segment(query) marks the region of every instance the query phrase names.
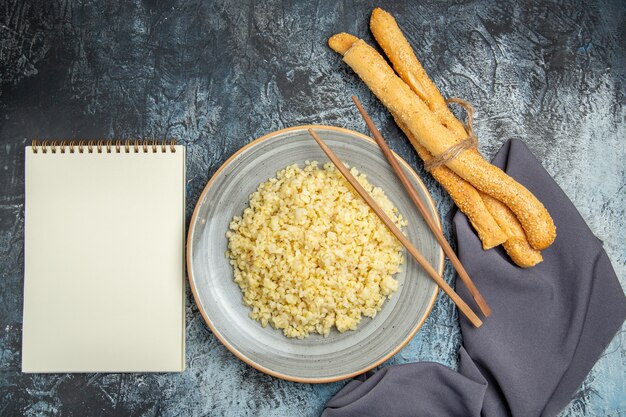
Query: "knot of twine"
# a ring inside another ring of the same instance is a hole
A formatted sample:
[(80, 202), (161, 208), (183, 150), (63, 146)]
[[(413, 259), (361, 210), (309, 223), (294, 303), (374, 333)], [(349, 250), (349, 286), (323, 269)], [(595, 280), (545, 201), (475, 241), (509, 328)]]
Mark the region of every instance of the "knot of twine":
[(464, 108), (467, 114), (467, 122), (464, 126), (468, 136), (463, 140), (459, 142), (440, 154), (435, 156), (430, 160), (424, 163), (425, 170), (429, 172), (445, 164), (454, 159), (463, 152), (468, 149), (477, 148), (478, 142), (477, 138), (474, 133), (472, 124), (474, 111), (472, 105), (462, 99), (456, 98), (450, 98), (446, 100), (446, 104), (455, 103)]

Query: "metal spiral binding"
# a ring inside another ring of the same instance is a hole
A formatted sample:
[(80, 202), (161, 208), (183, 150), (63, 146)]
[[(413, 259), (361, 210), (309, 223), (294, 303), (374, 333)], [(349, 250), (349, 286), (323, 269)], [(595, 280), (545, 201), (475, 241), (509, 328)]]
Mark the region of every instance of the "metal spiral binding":
[(49, 151), (52, 153), (77, 153), (141, 153), (166, 153), (169, 147), (170, 152), (175, 153), (176, 139), (169, 140), (163, 139), (162, 141), (154, 140), (105, 140), (93, 140), (51, 141), (45, 140), (41, 141), (34, 139), (31, 144), (33, 153), (41, 153), (45, 154)]

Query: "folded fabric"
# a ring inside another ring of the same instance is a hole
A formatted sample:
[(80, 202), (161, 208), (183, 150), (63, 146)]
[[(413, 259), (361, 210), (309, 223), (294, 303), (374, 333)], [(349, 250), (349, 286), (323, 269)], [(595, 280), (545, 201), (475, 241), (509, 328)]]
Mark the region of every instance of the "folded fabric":
[[(601, 242), (595, 237), (568, 198), (523, 143), (518, 140), (510, 140), (500, 149), (493, 162), (534, 193), (550, 212), (557, 226), (557, 237), (553, 245), (542, 253), (544, 261), (533, 268), (523, 269), (516, 267), (501, 248), (485, 251), (465, 216), (458, 211), (454, 218), (460, 259), (494, 312), (478, 330), (464, 318), (460, 317), (463, 346), (460, 350), (458, 372), (436, 363), (418, 363), (386, 367), (368, 377), (353, 380), (328, 402), (323, 417), (366, 416), (452, 416), (456, 417), (555, 416), (568, 402), (626, 318), (626, 299)], [(472, 298), (462, 283), (456, 290), (468, 303)]]

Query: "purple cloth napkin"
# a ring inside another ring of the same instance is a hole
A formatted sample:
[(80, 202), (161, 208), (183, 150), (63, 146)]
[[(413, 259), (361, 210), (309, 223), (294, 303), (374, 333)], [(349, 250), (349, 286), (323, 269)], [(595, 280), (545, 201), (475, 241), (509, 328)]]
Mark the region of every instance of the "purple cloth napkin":
[[(543, 252), (544, 261), (533, 268), (523, 269), (515, 267), (501, 248), (485, 251), (465, 216), (458, 211), (454, 218), (460, 259), (494, 312), (477, 330), (463, 316), (460, 320), (464, 344), (459, 353), (459, 372), (435, 363), (418, 363), (386, 367), (369, 377), (353, 380), (328, 402), (323, 417), (408, 416), (496, 417), (508, 416), (535, 417), (554, 417), (568, 402), (626, 318), (626, 299), (601, 242), (593, 234), (567, 197), (523, 143), (516, 139), (508, 141), (492, 161), (534, 193), (550, 212), (557, 226), (557, 237), (553, 245)], [(457, 285), (459, 295), (478, 311), (464, 285)]]

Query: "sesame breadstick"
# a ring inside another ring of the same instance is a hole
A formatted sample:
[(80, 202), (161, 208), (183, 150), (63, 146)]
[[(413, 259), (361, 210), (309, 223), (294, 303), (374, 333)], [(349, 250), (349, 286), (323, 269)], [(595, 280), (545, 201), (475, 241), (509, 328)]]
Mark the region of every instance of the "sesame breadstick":
[[(453, 172), (445, 166), (439, 166), (430, 171), (431, 175), (445, 188), (456, 205), (468, 218), (470, 222), (476, 231), (482, 243), (484, 250), (488, 250), (505, 242), (507, 236), (488, 210), (479, 193), (473, 186)], [(396, 118), (396, 122), (403, 131), (413, 146), (420, 157), (426, 162), (432, 159), (432, 155), (425, 149), (407, 128), (403, 125), (402, 121)]]
[[(381, 55), (363, 41), (358, 39), (344, 54), (344, 60), (360, 77), (383, 103), (407, 128), (432, 155), (439, 155), (456, 143), (455, 135), (440, 123), (426, 105), (392, 70)], [(485, 161), (476, 150), (469, 149), (462, 152), (454, 159), (446, 163), (447, 167), (478, 189), (505, 203), (515, 214), (523, 227), (529, 242), (536, 249), (544, 249), (550, 245), (556, 236), (555, 226), (545, 207), (527, 189), (507, 175), (501, 170)]]
[(481, 193), (482, 200), (501, 228), (508, 237), (503, 246), (507, 253), (518, 266), (525, 268), (531, 267), (543, 261), (543, 259), (540, 252), (530, 246), (526, 238), (523, 228), (513, 213), (501, 202), (486, 194)]
[[(468, 134), (459, 120), (453, 115), (443, 97), (422, 66), (393, 16), (380, 8), (375, 8), (372, 13), (370, 21), (370, 28), (375, 38), (391, 62), (395, 71), (428, 106), (438, 119), (440, 123), (455, 133), (458, 141), (464, 139)], [(520, 223), (508, 207), (499, 201), (483, 193), (479, 193), (486, 199), (482, 205), (486, 207), (502, 230), (507, 236), (507, 241), (503, 246), (513, 261), (520, 267), (531, 267), (542, 261), (540, 252), (532, 248), (528, 243)]]
[(359, 40), (356, 36), (343, 32), (332, 36), (328, 41), (329, 47), (341, 55), (344, 55), (347, 50), (352, 46), (352, 44)]
[(427, 105), (441, 123), (443, 125), (459, 136), (461, 140), (467, 136), (464, 126), (458, 120), (449, 109), (442, 95), (425, 71), (392, 15), (379, 8), (374, 8), (370, 20), (370, 28), (376, 40), (391, 62), (395, 71)]
[[(490, 214), (475, 188), (470, 184), (451, 171), (445, 166), (440, 166), (432, 169), (431, 174), (447, 191), (458, 208), (467, 216), (482, 242), (484, 250), (490, 249), (503, 243), (507, 237)], [(358, 38), (346, 33), (341, 33), (329, 38), (329, 45), (332, 49), (341, 54), (346, 52)], [(396, 122), (406, 135), (418, 154), (425, 162), (432, 159), (432, 155), (427, 151), (403, 124), (400, 119), (396, 118)]]

